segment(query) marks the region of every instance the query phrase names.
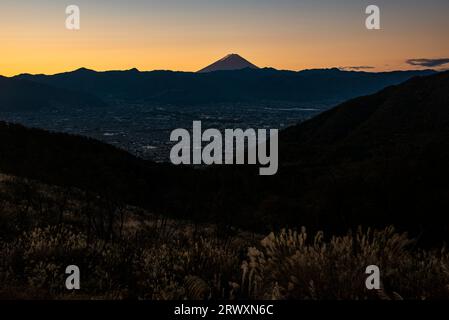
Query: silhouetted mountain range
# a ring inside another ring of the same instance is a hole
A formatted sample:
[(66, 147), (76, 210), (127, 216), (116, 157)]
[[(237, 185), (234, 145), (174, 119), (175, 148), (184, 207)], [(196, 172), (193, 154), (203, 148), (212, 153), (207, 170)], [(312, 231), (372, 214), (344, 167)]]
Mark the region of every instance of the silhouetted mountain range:
[(125, 71), (119, 71), (97, 72), (83, 68), (72, 72), (63, 73), (50, 76), (44, 75), (21, 75), (16, 77), (59, 88), (88, 93), (110, 102), (119, 100), (147, 103), (188, 105), (197, 104), (232, 103), (273, 104), (289, 103), (294, 104), (343, 101), (354, 97), (373, 93), (390, 85), (398, 84), (414, 76), (434, 74), (433, 70), (415, 71), (403, 71), (380, 73), (352, 72), (337, 69), (311, 70), (296, 72), (271, 69), (253, 69), (249, 68), (233, 71), (221, 71), (202, 73), (198, 73), (163, 71), (140, 72), (136, 69)]
[(423, 235), (428, 240), (448, 240), (449, 180), (449, 71), (431, 76), (414, 78), (400, 85), (387, 88), (376, 94), (351, 100), (311, 120), (282, 132), (280, 136), (280, 169), (278, 175), (271, 177), (260, 177), (256, 167), (246, 166), (216, 167), (205, 170), (160, 165), (138, 159), (125, 152), (89, 139), (28, 129), (15, 125), (0, 124), (0, 168), (2, 172), (33, 178), (52, 184), (75, 186), (121, 201), (146, 207), (157, 212), (183, 218), (206, 220), (265, 231), (275, 227), (306, 225), (311, 228), (345, 232), (347, 228), (359, 225), (379, 226), (393, 224), (416, 235)]
[(0, 111), (38, 111), (42, 109), (55, 109), (92, 108), (104, 107), (106, 104), (100, 99), (88, 93), (75, 92), (69, 89), (61, 88), (57, 88), (50, 85), (22, 79), (13, 79), (0, 76)]
[[(370, 225), (393, 223), (400, 226), (406, 226), (417, 234), (423, 232), (440, 235), (447, 233), (449, 201), (449, 169), (447, 165), (449, 158), (449, 71), (434, 76), (414, 78), (401, 85), (387, 88), (376, 94), (351, 100), (300, 125), (287, 129), (281, 136), (281, 155), (284, 170), (278, 178), (278, 184), (285, 186), (290, 184), (296, 188), (283, 188), (278, 192), (282, 203), (295, 202), (293, 212), (298, 212), (319, 222), (331, 225), (357, 224), (362, 223)], [(286, 180), (296, 176), (298, 182)]]

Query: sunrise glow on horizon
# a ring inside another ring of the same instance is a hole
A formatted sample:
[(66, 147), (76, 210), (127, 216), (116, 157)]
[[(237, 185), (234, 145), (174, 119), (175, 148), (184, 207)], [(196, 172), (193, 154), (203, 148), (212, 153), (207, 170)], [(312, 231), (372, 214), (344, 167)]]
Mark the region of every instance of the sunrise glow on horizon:
[[(51, 74), (73, 70), (83, 67), (100, 71), (137, 68), (142, 71), (155, 70), (196, 71), (230, 53), (237, 53), (258, 66), (292, 70), (339, 67), (368, 71), (381, 71), (430, 68), (406, 63), (410, 59), (443, 59), (449, 57), (449, 41), (447, 33), (449, 29), (449, 2), (445, 0), (430, 0), (424, 3), (416, 1), (375, 1), (381, 9), (382, 30), (366, 30), (364, 22), (366, 17), (364, 10), (370, 2), (350, 0), (341, 5), (330, 0), (306, 1), (284, 0), (273, 1), (263, 0), (183, 0), (128, 1), (108, 0), (93, 1), (81, 0), (62, 1), (52, 0), (32, 0), (20, 4), (12, 0), (2, 0), (0, 7), (0, 35), (1, 43), (0, 75), (11, 76), (22, 73), (40, 73)], [(77, 4), (81, 10), (81, 31), (70, 31), (65, 28), (65, 7), (70, 4)], [(437, 69), (449, 68), (446, 64), (433, 67)]]

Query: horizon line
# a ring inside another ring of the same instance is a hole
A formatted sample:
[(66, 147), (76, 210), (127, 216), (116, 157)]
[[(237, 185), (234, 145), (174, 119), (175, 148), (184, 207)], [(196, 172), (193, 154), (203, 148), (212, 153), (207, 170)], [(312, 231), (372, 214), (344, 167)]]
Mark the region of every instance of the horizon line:
[(273, 70), (281, 72), (292, 72), (297, 73), (306, 71), (321, 70), (336, 70), (344, 72), (365, 73), (370, 73), (374, 74), (398, 72), (412, 72), (425, 71), (442, 72), (449, 71), (449, 67), (448, 69), (439, 70), (430, 68), (420, 69), (408, 69), (402, 70), (398, 69), (385, 71), (372, 71), (352, 69), (347, 67), (337, 67), (315, 68), (309, 68), (297, 70), (283, 69), (279, 69), (272, 67), (261, 67), (257, 69), (246, 68), (233, 70), (220, 70), (202, 73), (198, 71), (173, 70), (167, 69), (140, 70), (140, 69), (136, 67), (128, 69), (111, 69), (97, 70), (85, 67), (79, 67), (71, 70), (52, 73), (32, 73), (24, 72), (9, 76), (0, 74), (1, 77), (9, 78), (13, 78), (24, 75), (37, 76), (52, 76), (80, 71), (88, 71), (97, 73), (116, 72), (125, 72), (134, 71), (139, 73), (162, 72), (184, 73), (201, 74), (205, 74), (219, 72), (234, 72), (248, 69), (255, 72), (263, 70)]

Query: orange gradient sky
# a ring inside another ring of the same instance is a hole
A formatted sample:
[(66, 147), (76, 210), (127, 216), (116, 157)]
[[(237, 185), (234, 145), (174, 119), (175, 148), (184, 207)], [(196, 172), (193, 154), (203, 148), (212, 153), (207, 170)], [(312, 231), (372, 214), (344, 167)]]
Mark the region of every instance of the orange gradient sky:
[[(418, 1), (376, 1), (381, 9), (381, 31), (370, 31), (365, 28), (365, 9), (369, 2), (349, 0), (340, 5), (336, 1), (252, 0), (182, 0), (129, 1), (105, 0), (95, 1), (75, 0), (70, 3), (54, 0), (30, 0), (20, 4), (10, 0), (2, 0), (0, 7), (0, 35), (1, 45), (0, 74), (10, 76), (22, 73), (44, 73), (49, 74), (73, 70), (82, 67), (98, 70), (125, 69), (136, 67), (141, 70), (166, 69), (184, 71), (196, 71), (229, 53), (238, 53), (260, 67), (296, 70), (311, 68), (369, 66), (371, 71), (421, 68), (407, 64), (405, 60), (422, 58), (433, 59), (449, 57), (449, 0), (429, 0), (422, 4)], [(70, 4), (78, 4), (81, 10), (81, 31), (70, 31), (65, 29), (65, 7)], [(438, 68), (449, 67), (448, 63)]]

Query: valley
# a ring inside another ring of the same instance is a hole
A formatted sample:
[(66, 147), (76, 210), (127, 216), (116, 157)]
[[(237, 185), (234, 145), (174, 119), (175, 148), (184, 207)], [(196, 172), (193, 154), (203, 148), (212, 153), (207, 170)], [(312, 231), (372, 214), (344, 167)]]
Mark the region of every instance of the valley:
[(204, 127), (222, 130), (226, 128), (275, 128), (282, 129), (309, 119), (331, 106), (331, 102), (325, 103), (306, 104), (299, 106), (289, 106), (282, 108), (271, 105), (265, 107), (246, 105), (236, 105), (178, 106), (174, 105), (164, 106), (122, 102), (114, 102), (112, 107), (105, 109), (78, 109), (66, 111), (51, 110), (36, 112), (0, 112), (0, 120), (22, 124), (28, 127), (38, 128), (90, 137), (124, 149), (139, 157), (158, 162), (168, 162), (171, 148), (174, 143), (170, 142), (170, 133), (176, 128), (191, 128), (192, 121), (201, 120)]

